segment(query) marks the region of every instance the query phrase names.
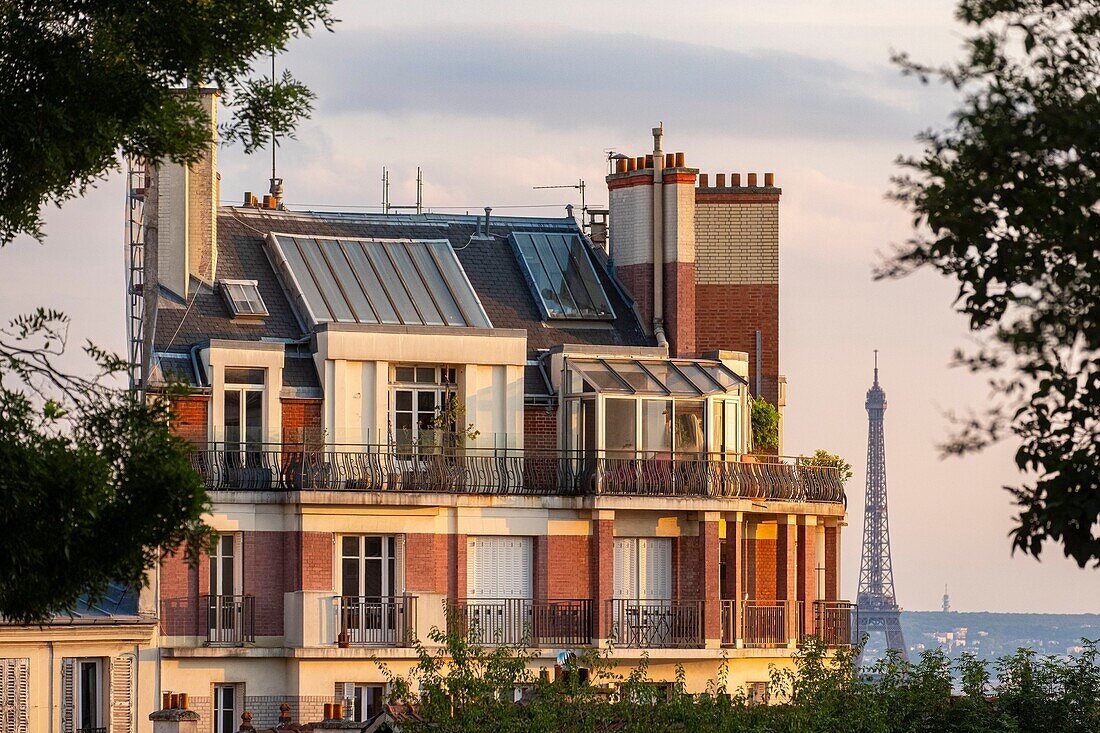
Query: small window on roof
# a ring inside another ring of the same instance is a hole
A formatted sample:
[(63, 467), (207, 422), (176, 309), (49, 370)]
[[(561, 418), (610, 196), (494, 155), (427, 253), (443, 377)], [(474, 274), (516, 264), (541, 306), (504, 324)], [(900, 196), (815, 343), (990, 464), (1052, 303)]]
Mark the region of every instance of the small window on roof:
[(225, 299), (232, 313), (235, 318), (254, 318), (268, 316), (268, 311), (258, 290), (257, 280), (222, 280), (220, 282)]
[(613, 320), (615, 315), (587, 252), (587, 247), (579, 236), (572, 234), (532, 232), (513, 232), (511, 236), (513, 248), (524, 268), (528, 283), (537, 298), (547, 319), (580, 319)]

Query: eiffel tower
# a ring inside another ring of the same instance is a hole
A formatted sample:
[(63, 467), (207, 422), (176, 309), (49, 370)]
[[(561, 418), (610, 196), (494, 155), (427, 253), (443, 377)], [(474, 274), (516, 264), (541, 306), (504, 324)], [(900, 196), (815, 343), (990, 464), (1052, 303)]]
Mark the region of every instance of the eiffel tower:
[(883, 421), (887, 404), (885, 392), (878, 383), (877, 349), (875, 355), (874, 383), (868, 391), (865, 405), (869, 416), (866, 491), (861, 569), (857, 601), (858, 610), (857, 635), (861, 639), (872, 631), (881, 631), (885, 634), (887, 648), (899, 651), (902, 658), (908, 660), (907, 650), (900, 623), (900, 610), (895, 597), (888, 523), (886, 469)]

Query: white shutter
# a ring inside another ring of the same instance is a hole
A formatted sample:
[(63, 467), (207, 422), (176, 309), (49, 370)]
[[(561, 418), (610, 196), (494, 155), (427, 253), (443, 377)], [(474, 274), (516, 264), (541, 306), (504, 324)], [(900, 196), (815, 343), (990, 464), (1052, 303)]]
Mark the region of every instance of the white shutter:
[(639, 555), (641, 560), (642, 568), (639, 574), (641, 583), (640, 594), (641, 598), (668, 600), (672, 598), (672, 577), (671, 568), (672, 542), (671, 538), (646, 538), (639, 541)]
[(62, 659), (61, 670), (61, 727), (62, 733), (75, 733), (75, 718), (74, 711), (75, 705), (74, 682), (74, 660), (70, 658)]
[(0, 733), (28, 733), (29, 685), (29, 659), (25, 658), (0, 659)]
[(532, 598), (532, 543), (530, 537), (478, 537), (468, 539), (467, 552), (468, 584), (468, 597), (473, 598)]
[(134, 733), (133, 695), (134, 657), (130, 653), (110, 659), (110, 727), (111, 733)]
[(614, 598), (633, 600), (639, 598), (638, 567), (639, 540), (635, 538), (615, 538), (614, 543)]

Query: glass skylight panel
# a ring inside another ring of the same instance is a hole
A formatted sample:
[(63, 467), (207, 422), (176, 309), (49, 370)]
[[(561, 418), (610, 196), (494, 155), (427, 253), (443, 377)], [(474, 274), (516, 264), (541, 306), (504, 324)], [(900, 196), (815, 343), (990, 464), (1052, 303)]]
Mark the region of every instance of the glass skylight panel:
[(547, 318), (553, 319), (598, 320), (611, 319), (615, 317), (605, 291), (599, 281), (583, 239), (576, 235), (535, 232), (515, 232), (511, 235), (516, 254), (521, 262), (533, 290), (538, 297)]
[(570, 361), (571, 366), (576, 369), (600, 392), (611, 392), (632, 393), (604, 364), (598, 362), (586, 362)]
[(659, 383), (635, 361), (606, 361), (606, 365), (615, 372), (637, 392), (643, 392), (665, 394), (665, 391)]
[(286, 265), (279, 269), (289, 289), (301, 298), (313, 323), (336, 321), (348, 323), (492, 327), (449, 243), (445, 241), (376, 240), (271, 234), (267, 244)]
[(268, 311), (261, 297), (255, 280), (222, 280), (222, 285), (224, 294), (234, 316), (268, 316)]
[(665, 361), (643, 361), (643, 365), (651, 373), (674, 395), (696, 396), (702, 391), (697, 389), (693, 383), (676, 370), (672, 363)]

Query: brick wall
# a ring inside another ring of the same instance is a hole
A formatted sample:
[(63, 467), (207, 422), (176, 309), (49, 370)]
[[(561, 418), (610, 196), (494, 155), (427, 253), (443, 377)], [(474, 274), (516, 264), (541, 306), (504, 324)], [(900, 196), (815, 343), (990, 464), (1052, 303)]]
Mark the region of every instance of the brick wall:
[(696, 315), (697, 304), (694, 262), (666, 262), (664, 268), (664, 318), (666, 335), (670, 344), (670, 354), (675, 357), (693, 357), (697, 354)]
[(797, 598), (804, 602), (802, 607), (803, 617), (803, 628), (808, 633), (813, 633), (813, 601), (817, 598), (816, 579), (816, 539), (817, 527), (800, 524), (797, 528)]
[(256, 635), (282, 635), (284, 631), (283, 621), (284, 603), (284, 545), (289, 541), (291, 533), (275, 532), (250, 532), (242, 532), (242, 547), (243, 593), (254, 596), (255, 630)]
[(797, 526), (784, 521), (781, 516), (777, 529), (777, 534), (775, 547), (776, 583), (776, 597), (780, 599), (793, 600), (797, 598), (797, 567), (796, 562)]
[(557, 410), (547, 411), (543, 406), (530, 405), (524, 407), (524, 445), (526, 449), (545, 450), (554, 450), (558, 447), (557, 430)]
[(616, 265), (616, 276), (635, 302), (637, 310), (644, 329), (647, 333), (651, 331), (653, 318), (653, 268), (650, 263), (629, 265)]
[(320, 441), (322, 437), (322, 401), (318, 399), (283, 398), (281, 402), (282, 410), (282, 439), (284, 443), (295, 443)]
[(546, 538), (546, 566), (542, 569), (545, 574), (546, 597), (550, 599), (581, 599), (589, 597), (591, 586), (589, 562), (590, 550), (590, 541), (588, 536), (569, 535), (554, 535)]
[(405, 583), (407, 591), (411, 593), (423, 592), (444, 594), (448, 592), (450, 562), (448, 552), (450, 543), (447, 536), (421, 533), (411, 533), (405, 535)]
[(172, 418), (170, 422), (173, 432), (195, 445), (204, 445), (208, 440), (208, 414), (210, 398), (208, 395), (187, 395), (176, 399), (173, 403)]
[(746, 544), (745, 562), (746, 566), (746, 591), (750, 599), (767, 600), (773, 600), (777, 599), (776, 576), (776, 539), (757, 539), (749, 538)]
[(737, 285), (698, 284), (696, 290), (696, 317), (695, 330), (696, 348), (700, 353), (721, 349), (747, 352), (750, 389), (755, 390), (756, 356), (756, 330), (761, 330), (761, 358), (762, 394), (774, 404), (778, 398), (779, 350), (779, 284)]
[(161, 558), (160, 581), (161, 608), (160, 615), (160, 626), (163, 634), (173, 636), (199, 634), (200, 617), (199, 610), (199, 587), (198, 568), (189, 566), (185, 558), (185, 545), (174, 553), (164, 553)]
[(448, 594), (450, 598), (455, 599), (465, 598), (467, 593), (467, 536), (463, 534), (454, 534), (446, 536), (449, 548), (447, 556), (448, 568)]
[(284, 549), (284, 589), (288, 592), (305, 590), (312, 591), (328, 591), (333, 589), (333, 534), (325, 532), (292, 532), (286, 534)]
[(608, 637), (611, 626), (611, 618), (609, 605), (605, 600), (613, 597), (614, 585), (614, 519), (593, 519), (592, 524), (592, 533), (589, 547), (590, 565), (590, 597), (596, 599), (593, 611), (593, 637), (602, 639)]

